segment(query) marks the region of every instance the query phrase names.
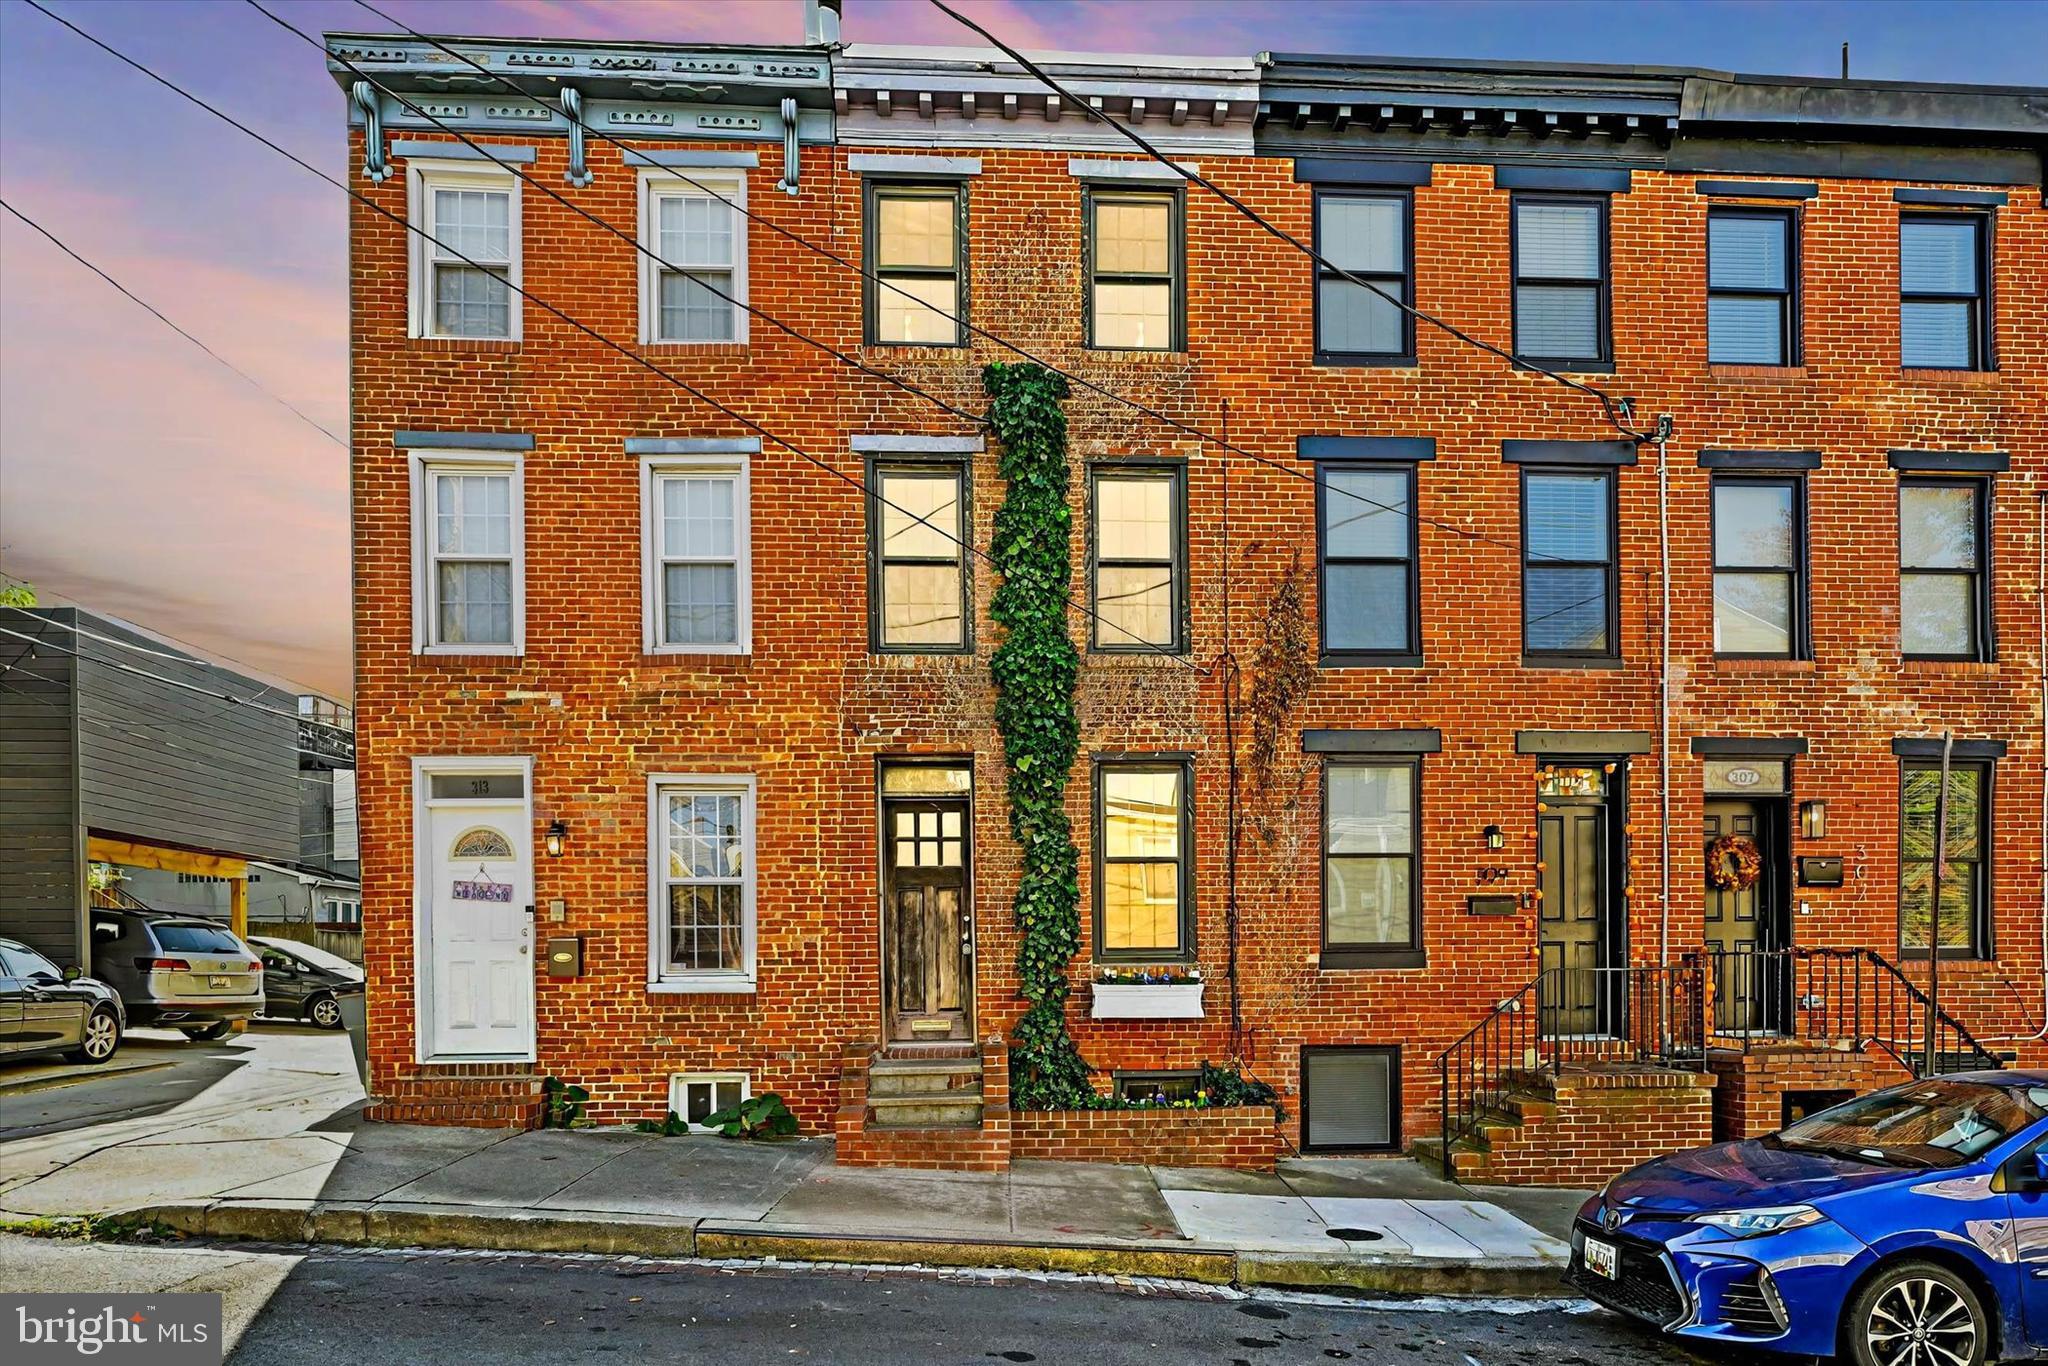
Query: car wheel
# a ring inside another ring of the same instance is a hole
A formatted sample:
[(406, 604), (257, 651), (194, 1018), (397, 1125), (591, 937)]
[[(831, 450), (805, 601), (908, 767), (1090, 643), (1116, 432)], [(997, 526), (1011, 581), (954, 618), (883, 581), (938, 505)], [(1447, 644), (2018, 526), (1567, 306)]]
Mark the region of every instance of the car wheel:
[(1844, 1345), (1856, 1366), (1981, 1366), (1989, 1360), (1989, 1326), (1983, 1305), (1969, 1284), (1949, 1269), (1928, 1261), (1906, 1261), (1885, 1268), (1865, 1285), (1848, 1305), (1844, 1322)]
[(188, 1026), (181, 1029), (188, 1039), (204, 1042), (216, 1041), (226, 1036), (230, 1031), (232, 1026), (230, 1021), (221, 1020), (201, 1026)]
[(343, 1019), (337, 1000), (332, 996), (319, 996), (309, 1003), (306, 1016), (318, 1027), (329, 1030), (337, 1030), (343, 1028)]
[(79, 1047), (70, 1055), (77, 1060), (89, 1064), (99, 1064), (108, 1061), (117, 1051), (121, 1035), (120, 1023), (112, 1009), (102, 1006), (94, 1009), (85, 1022)]

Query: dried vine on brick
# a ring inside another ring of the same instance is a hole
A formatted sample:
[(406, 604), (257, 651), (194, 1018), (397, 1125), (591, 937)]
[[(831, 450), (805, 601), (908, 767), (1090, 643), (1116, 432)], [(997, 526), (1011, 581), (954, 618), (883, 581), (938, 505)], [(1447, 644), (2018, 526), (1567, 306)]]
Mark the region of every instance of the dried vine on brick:
[(1080, 947), (1078, 857), (1065, 808), (1066, 787), (1079, 750), (1076, 693), (1079, 662), (1066, 619), (1072, 569), (1066, 419), (1060, 402), (1069, 394), (1065, 380), (1036, 365), (995, 363), (982, 372), (1008, 490), (995, 518), (991, 554), (1003, 578), (992, 600), (991, 616), (1006, 632), (990, 663), (998, 694), (994, 716), (1004, 745), (1010, 826), (1023, 862), (1013, 911), (1021, 933), (1017, 967), (1021, 993), (1030, 1004), (1011, 1037), (1012, 1101), (1020, 1109), (1075, 1108), (1098, 1102), (1065, 1020), (1069, 964)]

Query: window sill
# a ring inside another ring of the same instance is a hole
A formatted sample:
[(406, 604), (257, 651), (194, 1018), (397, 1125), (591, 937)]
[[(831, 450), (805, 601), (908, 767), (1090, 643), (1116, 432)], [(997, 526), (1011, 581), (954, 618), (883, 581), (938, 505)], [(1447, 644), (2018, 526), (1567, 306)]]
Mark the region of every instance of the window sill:
[(1171, 669), (1187, 662), (1188, 650), (1184, 647), (1162, 647), (1154, 649), (1136, 650), (1122, 649), (1108, 650), (1091, 647), (1085, 657), (1085, 667), (1089, 669), (1140, 669), (1144, 670)]
[(1561, 374), (1611, 375), (1616, 373), (1616, 363), (1611, 360), (1600, 361), (1583, 359), (1575, 360), (1553, 360), (1536, 357), (1526, 357), (1516, 356), (1513, 363), (1518, 371), (1534, 374), (1538, 369)]
[(647, 992), (651, 995), (727, 996), (752, 997), (757, 989), (753, 978), (733, 975), (696, 978), (661, 978), (647, 983)]
[(416, 345), (428, 350), (461, 352), (510, 353), (518, 351), (522, 344), (520, 339), (488, 338), (464, 338), (429, 336), (416, 336), (409, 339)]
[(1712, 668), (1718, 673), (1766, 674), (1772, 673), (1809, 674), (1816, 671), (1816, 664), (1814, 660), (1770, 657), (1715, 657)]
[(1091, 346), (1083, 348), (1083, 354), (1091, 361), (1125, 361), (1165, 365), (1184, 365), (1191, 362), (1191, 355), (1187, 349), (1112, 348)]
[(1953, 674), (1997, 676), (2001, 666), (1998, 660), (1926, 658), (1906, 656), (1901, 661), (1902, 671), (1908, 673), (1924, 673), (1932, 675)]
[(872, 352), (877, 359), (908, 360), (925, 359), (947, 361), (964, 361), (973, 359), (971, 348), (964, 343), (952, 343), (911, 342), (897, 343), (869, 341), (861, 346), (861, 357), (865, 359)]
[(663, 646), (643, 647), (643, 656), (649, 660), (661, 662), (686, 660), (691, 658), (710, 659), (741, 659), (752, 655), (751, 643), (723, 646)]
[(1339, 369), (1345, 368), (1420, 369), (1418, 357), (1414, 355), (1384, 355), (1316, 352), (1312, 363), (1317, 367)]
[(1324, 949), (1319, 956), (1318, 967), (1320, 971), (1345, 971), (1362, 969), (1417, 968), (1428, 966), (1426, 951), (1421, 949)]
[(1708, 371), (1710, 378), (1732, 380), (1795, 380), (1808, 378), (1808, 371), (1805, 365), (1785, 366), (1709, 362)]
[(1915, 382), (1966, 387), (1989, 387), (1998, 384), (2001, 378), (2000, 372), (1994, 369), (1930, 368), (1902, 367), (1899, 373), (1902, 382)]
[(1408, 668), (1422, 666), (1425, 660), (1420, 653), (1408, 654), (1372, 654), (1341, 652), (1330, 652), (1319, 655), (1316, 666), (1320, 669)]
[(752, 354), (752, 348), (747, 341), (706, 341), (698, 342), (671, 340), (664, 341), (644, 340), (638, 344), (640, 351), (675, 357), (687, 356), (698, 357), (744, 357)]
[(1520, 666), (1524, 669), (1569, 671), (1580, 670), (1621, 670), (1624, 666), (1624, 661), (1617, 657), (1586, 657), (1552, 656), (1524, 653), (1520, 660)]
[[(1972, 967), (1982, 970), (1993, 970), (1997, 965), (1996, 957), (1976, 950), (1962, 951), (1949, 950), (1941, 953), (1940, 960), (1944, 968), (1957, 966)], [(1926, 950), (1916, 949), (1901, 949), (1898, 960), (1904, 963), (1927, 963), (1930, 957)]]
[(414, 650), (417, 656), (441, 659), (493, 659), (516, 660), (523, 656), (523, 647), (517, 646), (485, 647), (471, 646), (427, 645)]

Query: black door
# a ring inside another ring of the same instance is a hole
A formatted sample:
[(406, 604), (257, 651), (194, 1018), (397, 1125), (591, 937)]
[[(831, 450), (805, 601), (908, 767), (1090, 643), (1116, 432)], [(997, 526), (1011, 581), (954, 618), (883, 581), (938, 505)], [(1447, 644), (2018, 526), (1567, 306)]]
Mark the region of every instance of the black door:
[[(1704, 847), (1709, 849), (1725, 835), (1750, 843), (1759, 857), (1755, 881), (1749, 886), (1706, 884), (1704, 903), (1704, 944), (1714, 966), (1714, 1024), (1718, 1032), (1738, 1035), (1776, 1030), (1787, 1006), (1783, 966), (1771, 952), (1780, 946), (1776, 845), (1772, 803), (1738, 799), (1708, 799), (1703, 812)], [(1738, 859), (1723, 852), (1724, 881), (1737, 882)]]
[(890, 1041), (962, 1041), (973, 1038), (973, 925), (969, 898), (970, 826), (968, 801), (960, 798), (891, 798), (884, 799), (884, 985), (886, 1026)]
[(1608, 811), (1602, 802), (1561, 804), (1553, 801), (1538, 815), (1539, 881), (1539, 965), (1544, 975), (1542, 990), (1543, 1032), (1547, 1037), (1599, 1036), (1613, 1032), (1611, 1004), (1614, 988), (1605, 972), (1618, 937), (1610, 933), (1608, 882)]

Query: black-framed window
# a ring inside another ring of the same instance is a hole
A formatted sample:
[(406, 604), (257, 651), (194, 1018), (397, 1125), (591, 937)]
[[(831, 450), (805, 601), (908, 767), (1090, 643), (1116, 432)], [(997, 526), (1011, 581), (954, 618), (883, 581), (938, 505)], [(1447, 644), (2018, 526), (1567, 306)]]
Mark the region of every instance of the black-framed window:
[(1324, 766), (1322, 966), (1420, 966), (1422, 951), (1421, 847), (1419, 827), (1420, 761), (1413, 759), (1329, 759)]
[(1084, 226), (1088, 287), (1086, 344), (1091, 348), (1122, 350), (1176, 350), (1182, 347), (1184, 249), (1182, 194), (1181, 190), (1126, 190), (1089, 186), (1084, 189)]
[(1978, 660), (1989, 658), (1988, 529), (1987, 500), (1988, 480), (1918, 478), (1900, 480), (1900, 634), (1902, 654), (1908, 658)]
[(1716, 476), (1712, 482), (1714, 626), (1714, 652), (1725, 657), (1796, 658), (1805, 654), (1804, 531), (1804, 481), (1795, 476), (1758, 477)]
[(1559, 470), (1523, 468), (1523, 653), (1563, 660), (1616, 658), (1619, 654), (1615, 476), (1612, 470), (1575, 469)]
[(1399, 1151), (1402, 1141), (1401, 1106), (1401, 1049), (1397, 1046), (1303, 1047), (1300, 1070), (1303, 1151)]
[(1414, 508), (1418, 468), (1412, 463), (1353, 464), (1321, 462), (1317, 468), (1320, 651), (1324, 665), (1420, 663), (1418, 549)]
[(1714, 207), (1708, 214), (1708, 358), (1710, 363), (1785, 366), (1799, 364), (1798, 311), (1798, 243), (1796, 214), (1791, 210)]
[(873, 274), (866, 286), (866, 340), (872, 344), (957, 346), (963, 344), (961, 322), (966, 316), (966, 198), (962, 184), (871, 181), (866, 185), (866, 237)]
[(1191, 764), (1183, 758), (1122, 758), (1095, 763), (1094, 844), (1095, 955), (1098, 961), (1180, 961), (1193, 957)]
[(1193, 1100), (1200, 1087), (1201, 1072), (1196, 1069), (1171, 1069), (1139, 1072), (1116, 1072), (1113, 1079), (1113, 1091), (1117, 1098), (1128, 1101), (1166, 1103)]
[(1513, 223), (1514, 349), (1516, 357), (1552, 368), (1610, 364), (1608, 202), (1606, 196), (1517, 194), (1512, 199)]
[(1989, 220), (1980, 214), (1937, 213), (1900, 215), (1900, 314), (1901, 366), (1907, 368), (1984, 370), (1991, 367)]
[[(1359, 280), (1368, 281), (1393, 299), (1412, 304), (1412, 193), (1402, 190), (1318, 189), (1315, 194), (1315, 244), (1318, 255)], [(1317, 263), (1316, 272), (1316, 361), (1325, 364), (1411, 363), (1415, 356), (1413, 316), (1387, 299)]]
[(966, 512), (970, 485), (964, 462), (932, 461), (911, 463), (874, 463), (869, 470), (870, 618), (870, 649), (883, 653), (945, 653), (971, 650), (972, 574), (965, 545), (969, 532)]
[[(1992, 952), (1988, 871), (1991, 851), (1992, 765), (1988, 762), (1952, 760), (1949, 771), (1945, 860), (1940, 899), (1940, 945), (1943, 958), (1989, 958)], [(1900, 937), (1903, 956), (1926, 958), (1933, 927), (1936, 811), (1941, 785), (1939, 760), (1912, 760), (1902, 763), (1900, 834)]]
[(1180, 651), (1185, 648), (1183, 627), (1187, 578), (1184, 467), (1178, 463), (1106, 463), (1090, 467), (1090, 541), (1091, 647), (1097, 651), (1122, 652)]

